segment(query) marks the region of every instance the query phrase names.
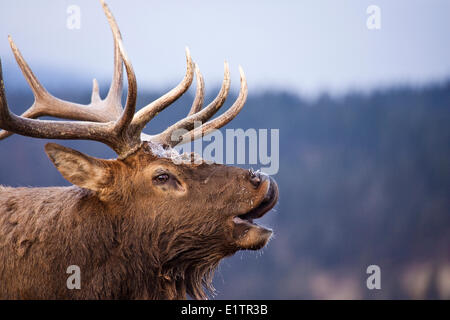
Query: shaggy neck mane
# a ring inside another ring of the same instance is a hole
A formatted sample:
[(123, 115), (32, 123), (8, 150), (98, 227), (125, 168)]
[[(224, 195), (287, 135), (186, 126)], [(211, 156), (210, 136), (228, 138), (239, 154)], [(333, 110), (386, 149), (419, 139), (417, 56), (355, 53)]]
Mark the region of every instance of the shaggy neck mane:
[[(113, 225), (116, 250), (111, 251), (119, 256), (120, 269), (123, 273), (120, 278), (129, 279), (121, 293), (124, 297), (140, 299), (185, 299), (187, 294), (195, 299), (207, 299), (209, 295), (214, 295), (215, 291), (212, 285), (214, 273), (222, 258), (234, 254), (235, 250), (228, 248), (224, 249), (219, 242), (215, 244), (210, 237), (200, 238), (201, 230), (190, 221), (171, 221), (156, 215), (155, 219), (141, 219), (144, 213), (134, 212), (128, 212), (127, 216), (113, 215)], [(216, 234), (219, 238), (219, 227)]]

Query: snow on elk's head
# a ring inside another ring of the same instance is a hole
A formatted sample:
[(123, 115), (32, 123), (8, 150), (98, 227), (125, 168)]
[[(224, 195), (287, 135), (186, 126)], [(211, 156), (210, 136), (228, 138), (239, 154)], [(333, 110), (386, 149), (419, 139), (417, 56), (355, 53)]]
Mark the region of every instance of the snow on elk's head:
[[(230, 76), (227, 62), (225, 68), (223, 84), (217, 97), (203, 109), (204, 88), (203, 79), (198, 66), (193, 63), (190, 54), (186, 49), (187, 70), (183, 79), (174, 89), (135, 113), (137, 90), (135, 74), (124, 49), (120, 33), (116, 23), (106, 4), (102, 3), (114, 36), (115, 50), (114, 77), (106, 99), (100, 99), (98, 84), (94, 81), (91, 104), (81, 105), (57, 99), (48, 93), (33, 74), (10, 37), (10, 43), (15, 57), (35, 95), (35, 104), (21, 117), (9, 112), (2, 80), (0, 91), (0, 128), (7, 130), (0, 133), (0, 139), (15, 133), (36, 138), (55, 139), (79, 139), (99, 141), (109, 146), (118, 154), (118, 158), (113, 160), (97, 159), (68, 148), (52, 143), (46, 145), (46, 152), (60, 173), (71, 183), (87, 191), (100, 207), (124, 223), (121, 230), (133, 231), (139, 248), (151, 255), (155, 270), (167, 279), (180, 278), (186, 279), (185, 285), (188, 293), (197, 298), (205, 297), (201, 286), (208, 286), (212, 272), (222, 258), (233, 254), (239, 250), (258, 250), (265, 246), (271, 237), (272, 231), (254, 223), (274, 206), (278, 199), (278, 186), (272, 178), (259, 172), (197, 160), (195, 155), (180, 155), (172, 148), (178, 144), (202, 137), (230, 122), (242, 109), (247, 97), (247, 86), (244, 74), (240, 67), (241, 80), (239, 96), (229, 109), (215, 119), (210, 120), (224, 103), (230, 89)], [(141, 133), (147, 123), (186, 92), (193, 80), (195, 74), (197, 82), (196, 98), (187, 117), (170, 126), (163, 132), (151, 136)], [(123, 71), (124, 65), (128, 83), (127, 99), (124, 109), (121, 103)], [(70, 119), (65, 121), (29, 119), (49, 116)], [(199, 127), (194, 127), (194, 122), (204, 123)]]

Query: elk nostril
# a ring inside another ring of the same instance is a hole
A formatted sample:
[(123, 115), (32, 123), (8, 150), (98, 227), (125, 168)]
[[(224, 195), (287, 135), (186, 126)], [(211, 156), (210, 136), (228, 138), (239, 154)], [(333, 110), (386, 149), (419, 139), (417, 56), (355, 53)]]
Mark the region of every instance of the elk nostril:
[(250, 182), (256, 187), (257, 187), (261, 184), (261, 180), (262, 180), (259, 174), (260, 173), (258, 173), (251, 171), (250, 172)]

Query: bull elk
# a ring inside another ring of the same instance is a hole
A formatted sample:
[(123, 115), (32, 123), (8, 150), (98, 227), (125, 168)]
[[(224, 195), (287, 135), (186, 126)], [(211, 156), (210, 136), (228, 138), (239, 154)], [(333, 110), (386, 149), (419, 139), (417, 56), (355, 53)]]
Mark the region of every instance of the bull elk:
[[(16, 134), (36, 138), (93, 140), (106, 144), (118, 154), (117, 160), (98, 159), (57, 144), (49, 143), (45, 146), (46, 153), (64, 178), (74, 185), (67, 187), (21, 188), (0, 187), (0, 299), (184, 299), (188, 295), (196, 299), (206, 299), (210, 291), (214, 271), (221, 259), (241, 250), (258, 250), (265, 246), (273, 231), (253, 223), (274, 206), (278, 198), (277, 184), (270, 177), (256, 172), (204, 161), (173, 161), (177, 157), (191, 158), (195, 155), (180, 155), (172, 148), (181, 142), (202, 137), (230, 122), (242, 109), (247, 97), (247, 87), (244, 73), (240, 68), (241, 84), (238, 98), (228, 110), (213, 120), (209, 120), (225, 102), (230, 86), (229, 70), (226, 62), (223, 83), (218, 96), (203, 109), (204, 89), (202, 76), (186, 48), (187, 70), (183, 79), (175, 88), (135, 113), (137, 90), (135, 74), (123, 46), (120, 31), (107, 5), (101, 1), (114, 38), (114, 70), (112, 82), (106, 98), (101, 100), (97, 83), (94, 79), (91, 104), (82, 105), (58, 99), (47, 92), (33, 73), (10, 36), (9, 41), (15, 58), (35, 96), (35, 103), (21, 116), (11, 113), (7, 103), (0, 63), (0, 129), (0, 139)], [(150, 136), (141, 133), (147, 123), (186, 92), (195, 75), (197, 86), (195, 99), (187, 117), (175, 123), (159, 134)], [(81, 290), (67, 289), (67, 267), (77, 265), (81, 271)], [(125, 67), (128, 84), (126, 104), (122, 108), (123, 66)], [(39, 120), (40, 116), (50, 116), (67, 120)], [(200, 121), (204, 124), (195, 128), (194, 121)], [(179, 130), (185, 133), (173, 138)]]

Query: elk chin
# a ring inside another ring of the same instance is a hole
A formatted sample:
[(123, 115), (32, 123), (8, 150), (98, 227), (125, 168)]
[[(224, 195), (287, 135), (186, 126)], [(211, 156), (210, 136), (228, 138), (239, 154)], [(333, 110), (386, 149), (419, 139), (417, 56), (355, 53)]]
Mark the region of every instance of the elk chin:
[(233, 218), (234, 225), (233, 236), (236, 240), (236, 244), (240, 250), (259, 250), (263, 248), (269, 241), (273, 233), (272, 230), (253, 223), (252, 221), (244, 220), (237, 216)]

